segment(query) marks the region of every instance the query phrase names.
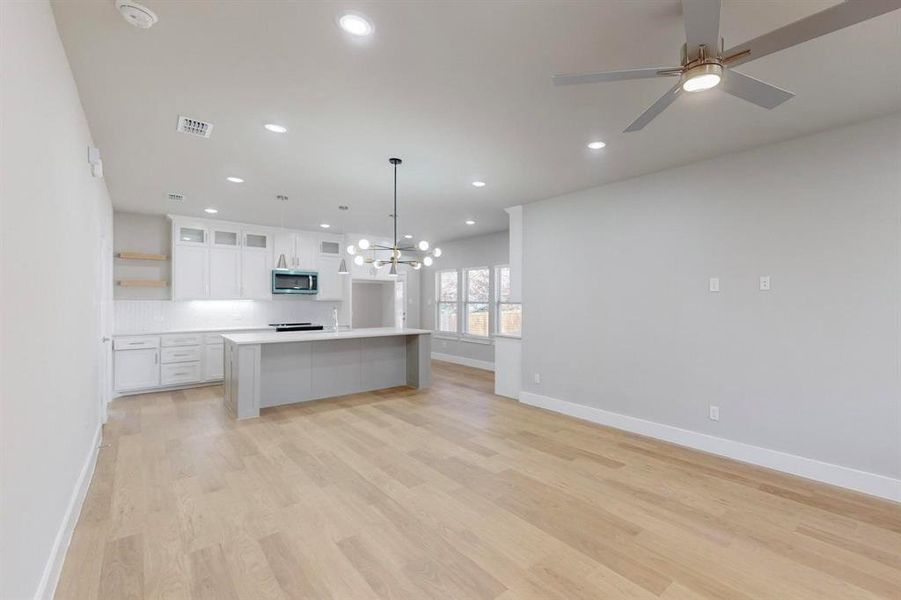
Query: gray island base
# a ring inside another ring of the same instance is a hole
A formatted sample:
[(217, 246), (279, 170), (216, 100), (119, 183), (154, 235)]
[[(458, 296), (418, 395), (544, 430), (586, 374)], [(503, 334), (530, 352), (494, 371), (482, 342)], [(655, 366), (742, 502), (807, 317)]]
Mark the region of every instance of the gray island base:
[(223, 335), (225, 346), (225, 404), (227, 412), (239, 419), (258, 417), (262, 408), (283, 405), (399, 386), (428, 387), (431, 382), (431, 332), (427, 330), (399, 328), (371, 328), (339, 331), (239, 333)]

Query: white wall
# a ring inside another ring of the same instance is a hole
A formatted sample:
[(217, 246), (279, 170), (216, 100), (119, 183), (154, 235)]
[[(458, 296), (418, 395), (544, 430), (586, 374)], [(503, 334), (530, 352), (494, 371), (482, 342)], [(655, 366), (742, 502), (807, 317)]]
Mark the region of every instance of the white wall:
[[(901, 323), (901, 244), (901, 115), (893, 116), (543, 201), (525, 206), (523, 376), (527, 392), (893, 478), (901, 477)], [(758, 291), (758, 277), (771, 275), (772, 291)], [(709, 277), (720, 277), (721, 293), (708, 293)], [(710, 404), (720, 406), (720, 422), (707, 419)]]
[[(442, 256), (436, 260), (432, 267), (421, 269), (420, 292), (420, 322), (423, 329), (435, 329), (436, 312), (435, 303), (435, 274), (440, 270), (457, 268), (501, 265), (507, 263), (509, 254), (509, 238), (507, 230), (438, 244), (442, 251)], [(494, 363), (494, 344), (488, 344), (436, 337), (432, 344), (432, 352), (488, 363)]]
[(49, 4), (45, 2), (1, 2), (0, 7), (0, 174), (0, 289), (3, 295), (0, 310), (0, 535), (0, 599), (30, 598), (52, 588), (67, 541), (66, 523), (74, 523), (79, 505), (77, 494), (80, 481), (90, 476), (91, 461), (100, 425), (99, 352), (101, 329), (99, 310), (102, 236), (111, 237), (111, 207), (104, 180), (92, 178), (86, 158), (91, 137)]

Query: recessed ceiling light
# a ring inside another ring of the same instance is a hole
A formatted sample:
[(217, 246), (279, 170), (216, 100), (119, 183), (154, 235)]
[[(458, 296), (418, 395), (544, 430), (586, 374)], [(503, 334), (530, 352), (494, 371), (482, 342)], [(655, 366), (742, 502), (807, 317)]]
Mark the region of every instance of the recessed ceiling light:
[(214, 214), (218, 213), (218, 210), (214, 208), (205, 208), (204, 211), (205, 212), (209, 214)]
[(358, 13), (346, 12), (339, 17), (338, 22), (339, 26), (345, 31), (353, 35), (362, 37), (370, 35), (374, 29), (373, 25), (364, 17)]
[(403, 236), (405, 237), (403, 238), (408, 239), (412, 239), (413, 237), (413, 235), (409, 234), (407, 234)]
[(264, 125), (264, 128), (271, 132), (278, 133), (285, 133), (289, 130), (285, 127), (277, 124), (268, 123)]
[(472, 184), (474, 187), (481, 188), (486, 186), (486, 182), (479, 180), (475, 181), (473, 181)]
[(466, 220), (465, 223), (466, 225), (470, 225), (470, 226), (475, 224), (475, 221), (470, 219), (468, 220)]
[(244, 179), (237, 177), (230, 176), (226, 178), (228, 179), (227, 180), (233, 183), (243, 183)]
[(330, 228), (330, 224), (325, 223), (321, 223), (320, 226), (322, 228), (326, 229)]
[(587, 147), (590, 149), (594, 150), (598, 150), (603, 149), (606, 145), (606, 143), (602, 141), (593, 141), (589, 143), (588, 142)]

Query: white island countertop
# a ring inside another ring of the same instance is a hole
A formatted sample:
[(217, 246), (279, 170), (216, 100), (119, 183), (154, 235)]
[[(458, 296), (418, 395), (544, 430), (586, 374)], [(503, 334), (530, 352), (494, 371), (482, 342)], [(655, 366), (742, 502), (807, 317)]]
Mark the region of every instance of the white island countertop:
[(377, 328), (342, 329), (337, 331), (330, 329), (316, 331), (256, 332), (226, 334), (222, 336), (226, 341), (239, 345), (264, 344), (349, 339), (419, 335), (431, 335), (431, 330), (414, 329), (409, 328), (383, 327)]

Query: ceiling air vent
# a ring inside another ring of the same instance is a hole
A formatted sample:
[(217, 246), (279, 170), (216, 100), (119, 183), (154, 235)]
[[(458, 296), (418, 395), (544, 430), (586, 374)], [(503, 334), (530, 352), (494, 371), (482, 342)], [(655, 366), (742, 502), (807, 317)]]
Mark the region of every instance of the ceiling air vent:
[(186, 198), (184, 194), (176, 193), (168, 193), (168, 199), (171, 201), (182, 201)]
[(183, 116), (178, 117), (177, 131), (191, 135), (200, 137), (209, 138), (214, 125), (211, 123)]

